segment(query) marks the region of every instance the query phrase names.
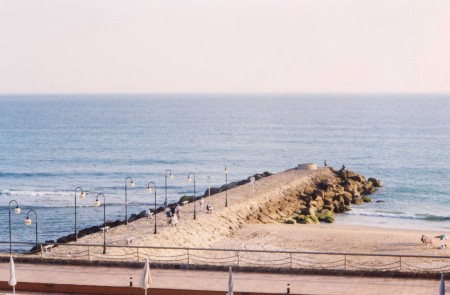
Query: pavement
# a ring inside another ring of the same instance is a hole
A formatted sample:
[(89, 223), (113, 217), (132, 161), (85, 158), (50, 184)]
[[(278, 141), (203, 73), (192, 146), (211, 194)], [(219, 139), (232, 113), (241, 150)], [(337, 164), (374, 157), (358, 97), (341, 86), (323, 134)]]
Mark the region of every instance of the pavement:
[[(347, 295), (353, 294), (364, 295), (387, 294), (422, 295), (437, 294), (439, 289), (439, 275), (434, 279), (400, 278), (379, 278), (359, 276), (330, 276), (293, 274), (233, 272), (234, 293), (249, 294), (263, 293), (272, 294), (286, 294), (289, 283), (290, 294), (324, 294)], [(47, 265), (16, 263), (16, 274), (19, 291), (21, 282), (48, 284), (96, 286), (128, 287), (131, 279), (135, 287), (137, 285), (143, 269), (138, 269), (119, 267), (77, 266), (57, 265)], [(220, 271), (185, 270), (167, 269), (151, 269), (152, 281), (152, 288), (163, 289), (209, 291), (218, 291), (226, 293), (228, 284), (228, 272)], [(9, 278), (9, 263), (0, 263), (0, 282), (7, 282)], [(44, 294), (46, 293), (19, 292), (16, 294)]]

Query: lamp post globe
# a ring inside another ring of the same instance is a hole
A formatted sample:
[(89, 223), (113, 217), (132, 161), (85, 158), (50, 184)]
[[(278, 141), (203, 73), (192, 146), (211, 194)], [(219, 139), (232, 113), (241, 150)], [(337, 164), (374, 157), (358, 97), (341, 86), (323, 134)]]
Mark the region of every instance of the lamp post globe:
[(156, 206), (156, 194), (157, 196), (156, 189), (156, 184), (154, 182), (150, 181), (147, 185), (147, 192), (150, 193), (152, 192), (151, 184), (152, 185), (154, 186), (154, 219), (154, 234), (157, 234), (157, 223)]
[(10, 254), (12, 254), (12, 237), (11, 220), (11, 203), (15, 203), (16, 205), (16, 207), (14, 209), (14, 213), (17, 215), (21, 213), (21, 210), (19, 206), (17, 201), (15, 200), (11, 200), (9, 203), (9, 208), (8, 206), (9, 213), (8, 211), (9, 227), (9, 232), (10, 250)]
[(165, 203), (167, 206), (167, 179), (173, 179), (173, 175), (171, 170), (170, 169), (166, 169), (165, 174), (165, 195), (164, 193), (165, 197)]
[(192, 182), (192, 178), (191, 175), (193, 176), (194, 192), (194, 214), (193, 218), (195, 221), (196, 217), (196, 179), (195, 181), (196, 176), (194, 172), (190, 172), (189, 171), (187, 180), (190, 184)]
[(128, 210), (127, 193), (127, 188), (128, 180), (130, 180), (130, 188), (131, 188), (135, 187), (135, 183), (132, 178), (132, 177), (126, 177), (125, 180), (125, 186), (124, 184), (125, 192), (125, 225), (128, 225)]
[(27, 212), (26, 218), (24, 222), (24, 224), (28, 226), (32, 224), (32, 221), (29, 215), (32, 211), (35, 215), (35, 225), (36, 243), (36, 250), (38, 246), (38, 216), (36, 211), (32, 209)]
[(104, 201), (103, 204), (104, 217), (103, 228), (104, 241), (103, 246), (103, 254), (106, 254), (106, 216), (106, 198), (104, 194), (100, 193), (98, 194), (97, 194), (95, 203), (94, 203), (96, 207), (99, 207), (101, 204), (99, 197), (102, 196)]
[(225, 203), (225, 207), (229, 206), (228, 205), (228, 180), (227, 182), (228, 170), (226, 164), (224, 170), (226, 184), (225, 185), (225, 194), (226, 198)]
[(80, 191), (79, 197), (80, 199), (84, 199), (87, 195), (87, 193), (80, 187), (76, 187), (74, 191), (74, 229), (75, 241), (79, 240), (78, 239), (77, 224), (77, 191)]

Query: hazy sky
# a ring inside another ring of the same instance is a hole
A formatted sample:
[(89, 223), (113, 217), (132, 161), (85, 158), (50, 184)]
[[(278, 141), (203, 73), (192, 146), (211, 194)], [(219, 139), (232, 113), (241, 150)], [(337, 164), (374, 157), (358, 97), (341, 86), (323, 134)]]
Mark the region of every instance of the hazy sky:
[(400, 0), (301, 0), (206, 1), (94, 0), (0, 0), (0, 93), (108, 93), (197, 92), (450, 92), (450, 0)]

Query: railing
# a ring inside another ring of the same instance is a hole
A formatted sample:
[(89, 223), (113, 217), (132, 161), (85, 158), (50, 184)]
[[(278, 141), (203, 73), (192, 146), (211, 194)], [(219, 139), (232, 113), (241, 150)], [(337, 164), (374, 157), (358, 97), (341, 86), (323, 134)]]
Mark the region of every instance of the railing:
[[(20, 255), (40, 257), (44, 259), (82, 260), (97, 261), (109, 261), (136, 262), (143, 261), (148, 257), (152, 263), (184, 265), (232, 266), (277, 269), (342, 270), (353, 271), (358, 271), (434, 273), (450, 272), (450, 256), (399, 255), (391, 254), (377, 254), (355, 253), (296, 251), (281, 251), (259, 250), (199, 248), (163, 247), (120, 245), (106, 245), (106, 254), (103, 254), (103, 245), (91, 244), (54, 244), (53, 249), (47, 249), (41, 245), (34, 254), (20, 254)], [(34, 246), (33, 243), (13, 242), (17, 244)], [(7, 242), (0, 242), (0, 244), (7, 244)]]

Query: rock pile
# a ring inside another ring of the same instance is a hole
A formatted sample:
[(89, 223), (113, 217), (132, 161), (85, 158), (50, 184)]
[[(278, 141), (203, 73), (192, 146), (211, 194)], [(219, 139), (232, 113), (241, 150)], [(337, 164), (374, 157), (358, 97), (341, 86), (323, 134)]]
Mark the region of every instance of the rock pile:
[(360, 204), (366, 202), (371, 202), (369, 195), (376, 192), (377, 188), (381, 186), (381, 181), (370, 177), (367, 181), (364, 176), (348, 170), (343, 169), (336, 171), (329, 167), (327, 168), (330, 172), (314, 179), (307, 185), (303, 185), (288, 191), (282, 197), (257, 206), (257, 208), (252, 208), (251, 213), (246, 218), (248, 223), (274, 223), (283, 222), (289, 224), (294, 224), (299, 223), (306, 224), (310, 224), (322, 222), (330, 223), (334, 222), (334, 213), (342, 213), (351, 210), (351, 204)]
[(299, 209), (295, 211), (291, 219), (284, 221), (287, 223), (301, 223), (305, 224), (318, 223), (321, 221), (329, 223), (334, 222), (334, 213), (342, 213), (351, 210), (350, 204), (360, 204), (364, 202), (371, 202), (370, 194), (376, 192), (377, 188), (382, 186), (380, 180), (373, 178), (366, 179), (361, 175), (349, 170), (342, 169), (338, 171), (332, 170), (336, 177), (318, 181), (310, 185), (306, 186), (298, 196), (300, 203)]

